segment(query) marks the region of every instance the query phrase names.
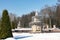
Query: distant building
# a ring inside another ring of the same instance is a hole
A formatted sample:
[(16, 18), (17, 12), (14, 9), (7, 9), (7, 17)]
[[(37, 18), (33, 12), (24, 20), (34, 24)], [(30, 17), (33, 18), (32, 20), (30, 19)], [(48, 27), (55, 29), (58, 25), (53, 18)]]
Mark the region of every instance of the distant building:
[(32, 32), (42, 32), (42, 23), (40, 18), (42, 17), (40, 16), (39, 15), (37, 11), (36, 10), (35, 16), (32, 17), (32, 21), (28, 24), (31, 26), (32, 30)]
[(33, 32), (35, 33), (38, 32), (36, 33), (41, 32), (60, 32), (60, 29), (55, 27), (57, 26), (55, 25), (52, 26), (54, 27), (49, 27), (49, 25), (44, 23), (45, 22), (42, 22), (41, 18), (43, 17), (39, 16), (39, 14), (36, 10), (35, 14), (36, 15), (32, 17), (32, 21), (29, 23), (30, 27), (31, 28), (20, 28), (20, 20), (17, 27), (17, 28), (12, 31), (19, 32)]

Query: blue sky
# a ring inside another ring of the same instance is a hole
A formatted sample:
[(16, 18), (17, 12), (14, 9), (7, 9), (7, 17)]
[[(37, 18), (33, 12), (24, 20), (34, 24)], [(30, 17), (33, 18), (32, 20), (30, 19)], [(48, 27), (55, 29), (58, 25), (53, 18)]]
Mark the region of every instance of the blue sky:
[(47, 5), (51, 6), (56, 5), (57, 1), (58, 0), (0, 0), (0, 12), (1, 14), (3, 10), (6, 9), (10, 12), (8, 13), (12, 13), (18, 15), (16, 16), (21, 16), (21, 15), (30, 13), (31, 12), (36, 10), (39, 11), (43, 8), (44, 8), (45, 5)]

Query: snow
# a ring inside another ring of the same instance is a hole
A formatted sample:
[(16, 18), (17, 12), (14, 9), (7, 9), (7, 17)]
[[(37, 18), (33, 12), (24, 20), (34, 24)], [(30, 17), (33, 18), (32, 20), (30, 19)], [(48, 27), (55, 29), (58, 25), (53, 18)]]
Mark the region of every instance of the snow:
[(21, 28), (17, 29), (17, 28), (13, 30), (32, 30), (32, 28)]
[(13, 33), (13, 38), (8, 38), (4, 40), (60, 40), (60, 33)]
[(16, 40), (13, 38), (6, 38), (8, 39), (4, 39), (7, 40)]

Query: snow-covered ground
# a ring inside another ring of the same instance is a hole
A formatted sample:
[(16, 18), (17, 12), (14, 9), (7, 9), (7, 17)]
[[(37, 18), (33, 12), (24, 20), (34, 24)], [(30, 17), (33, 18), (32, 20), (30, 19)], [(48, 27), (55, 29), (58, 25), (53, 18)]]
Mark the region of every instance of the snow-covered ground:
[(36, 34), (30, 33), (13, 33), (13, 39), (12, 37), (10, 38), (5, 39), (7, 40), (60, 40), (60, 33), (34, 33)]

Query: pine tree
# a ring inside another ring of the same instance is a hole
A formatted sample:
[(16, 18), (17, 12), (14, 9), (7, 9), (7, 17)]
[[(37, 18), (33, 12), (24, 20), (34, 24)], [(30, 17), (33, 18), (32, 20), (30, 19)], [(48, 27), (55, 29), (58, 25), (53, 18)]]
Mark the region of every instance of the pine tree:
[(3, 10), (2, 17), (1, 25), (0, 29), (1, 27), (0, 32), (0, 39), (4, 39), (10, 37), (12, 37), (12, 34), (10, 21), (9, 17), (8, 12), (7, 10)]

